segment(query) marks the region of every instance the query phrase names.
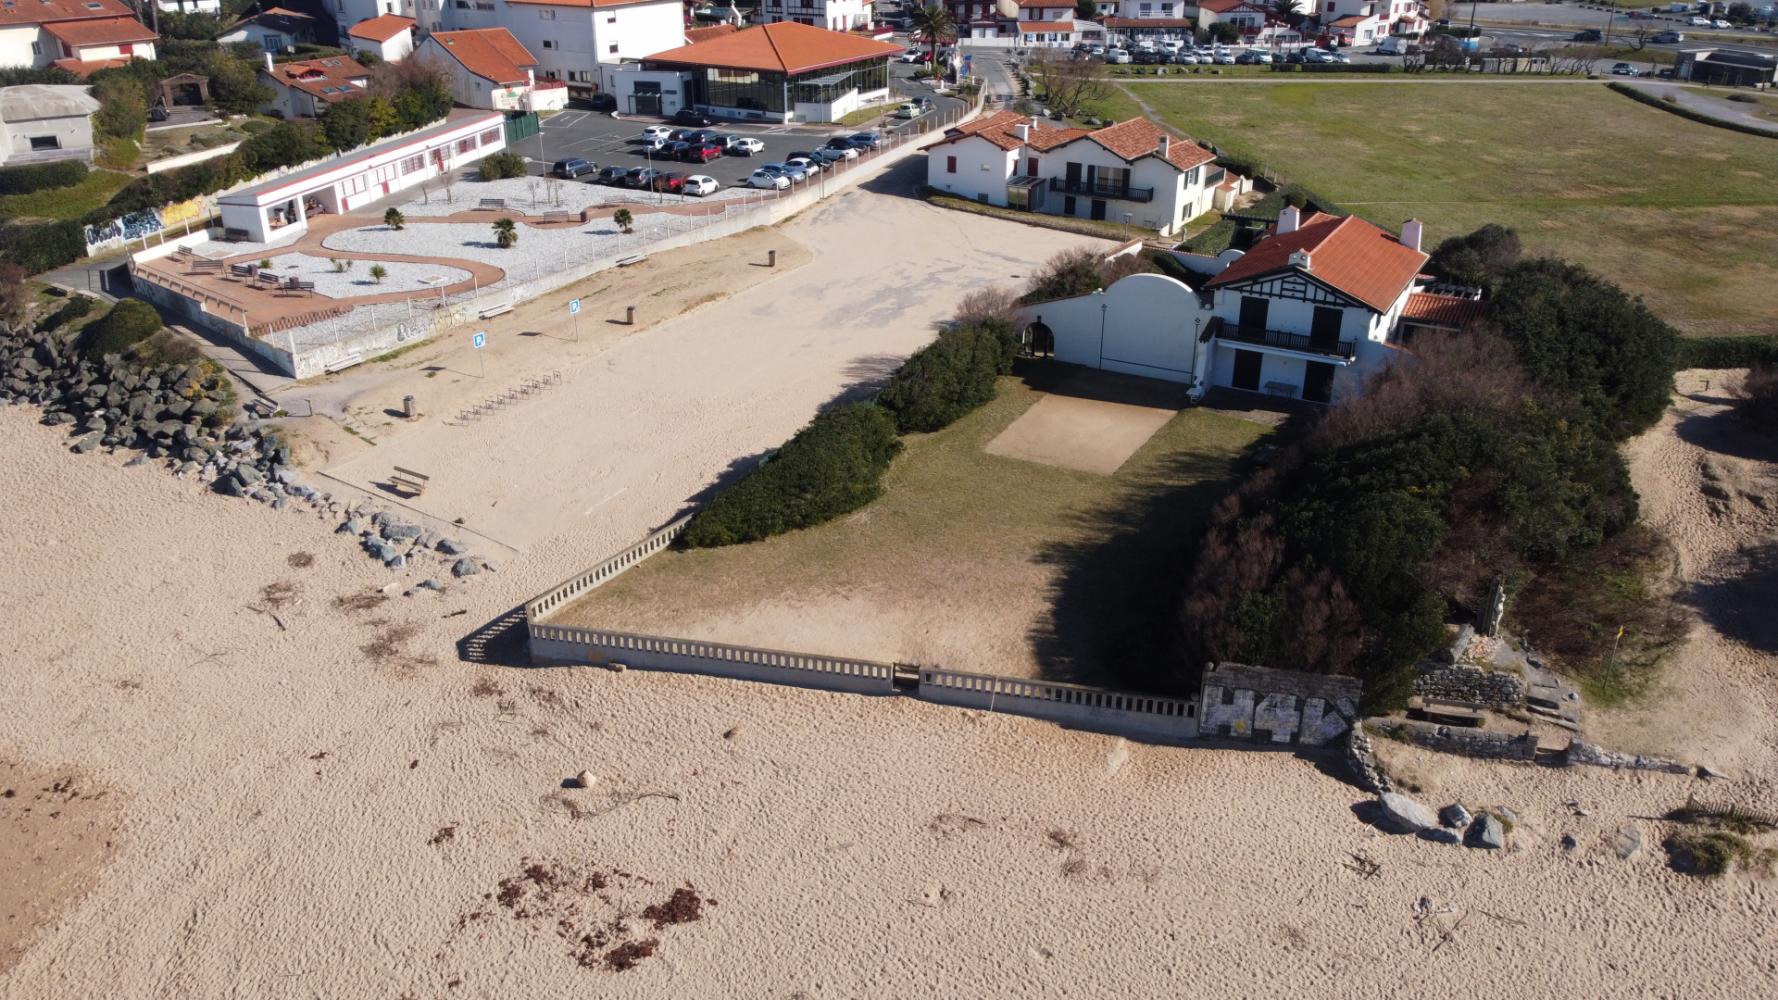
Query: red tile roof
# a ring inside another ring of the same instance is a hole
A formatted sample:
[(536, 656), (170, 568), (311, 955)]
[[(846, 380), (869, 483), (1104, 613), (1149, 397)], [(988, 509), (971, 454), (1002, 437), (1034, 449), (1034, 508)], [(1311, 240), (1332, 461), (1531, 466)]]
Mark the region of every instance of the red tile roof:
[(530, 80), (525, 69), (537, 66), (537, 59), (504, 27), (466, 30), (434, 32), (429, 37), (471, 73), (499, 85), (525, 84)]
[(1028, 20), (1018, 22), (1020, 33), (1072, 33), (1075, 29), (1073, 22), (1068, 20), (1040, 21)]
[(266, 76), (279, 85), (294, 88), (329, 102), (336, 102), (363, 92), (362, 82), (368, 78), (368, 71), (353, 59), (341, 56), (286, 62), (276, 64), (271, 72), (260, 69), (260, 75)]
[(1355, 27), (1373, 19), (1372, 15), (1347, 15), (1328, 23), (1330, 27)]
[(709, 40), (654, 54), (645, 58), (645, 63), (681, 66), (701, 66), (794, 74), (886, 57), (904, 51), (904, 46), (881, 42), (848, 33), (831, 31), (790, 21), (783, 21), (744, 29)]
[(1393, 235), (1355, 216), (1340, 217), (1322, 214), (1310, 216), (1292, 233), (1268, 236), (1206, 284), (1215, 288), (1290, 268), (1289, 258), (1296, 250), (1309, 252), (1309, 276), (1349, 296), (1380, 313), (1387, 311), (1416, 278), (1429, 256), (1400, 244)]
[(382, 44), (413, 28), (416, 23), (415, 19), (393, 14), (385, 14), (354, 24), (347, 32), (349, 36)]
[(125, 58), (110, 58), (85, 61), (73, 58), (55, 59), (51, 65), (71, 73), (83, 79), (100, 70), (123, 66), (132, 60)]
[[(1169, 138), (1168, 163), (1183, 171), (1213, 160), (1213, 154), (1188, 140), (1175, 136), (1146, 119), (1137, 118), (1096, 130), (1077, 128), (1060, 129), (1050, 126), (1041, 119), (1024, 116), (1012, 111), (1001, 111), (988, 117), (975, 119), (952, 128), (939, 144), (954, 142), (977, 135), (1008, 152), (1025, 145), (1039, 152), (1046, 152), (1082, 139), (1091, 140), (1119, 157), (1131, 162), (1149, 155), (1158, 155), (1160, 138), (1164, 135)], [(1031, 126), (1028, 138), (1020, 141), (1014, 127), (1023, 124)]]
[(132, 8), (118, 0), (15, 0), (11, 5), (0, 5), (0, 25), (32, 24), (101, 18), (133, 17)]
[(1200, 11), (1209, 11), (1215, 13), (1227, 13), (1243, 7), (1265, 12), (1267, 8), (1250, 0), (1199, 0), (1198, 7)]
[(1428, 293), (1411, 293), (1404, 306), (1402, 319), (1424, 325), (1463, 330), (1478, 322), (1485, 316), (1487, 309), (1485, 302), (1461, 297)]
[(1134, 118), (1091, 132), (1088, 138), (1127, 161), (1132, 161), (1151, 154), (1158, 155), (1161, 137), (1167, 136), (1169, 148), (1165, 160), (1180, 170), (1186, 170), (1214, 160), (1214, 154), (1190, 141), (1173, 135), (1145, 118)]
[(154, 41), (159, 37), (134, 17), (119, 16), (115, 17), (53, 22), (44, 24), (43, 30), (60, 41), (77, 48), (86, 46), (107, 45)]
[[(950, 129), (940, 145), (958, 141), (973, 136), (982, 138), (1005, 151), (1012, 151), (1027, 145), (1041, 153), (1090, 134), (1089, 130), (1076, 128), (1056, 129), (1039, 120), (1010, 111), (1000, 111), (988, 117), (971, 120)], [(1021, 141), (1014, 128), (1022, 124), (1031, 126), (1028, 138)]]

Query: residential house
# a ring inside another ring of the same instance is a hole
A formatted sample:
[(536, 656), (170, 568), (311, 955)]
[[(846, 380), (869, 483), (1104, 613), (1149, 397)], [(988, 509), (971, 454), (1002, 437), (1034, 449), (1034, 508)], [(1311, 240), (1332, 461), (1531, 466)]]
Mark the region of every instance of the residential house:
[(1219, 190), (1230, 178), (1214, 161), (1213, 153), (1140, 117), (1098, 129), (1058, 128), (1041, 119), (1004, 111), (948, 129), (945, 138), (927, 149), (928, 184), (936, 189), (984, 203), (1052, 214), (1132, 223), (1162, 234), (1176, 233), (1186, 222), (1218, 206)]
[(1430, 24), (1420, 0), (1325, 0), (1318, 18), (1322, 32), (1341, 46), (1372, 46), (1391, 34), (1418, 36), (1428, 30)]
[(119, 65), (132, 59), (153, 59), (158, 35), (138, 20), (132, 8), (119, 0), (0, 0), (0, 68), (44, 67), (52, 64), (83, 76), (101, 67)]
[(414, 31), (416, 24), (414, 18), (393, 14), (386, 14), (353, 24), (347, 31), (347, 47), (351, 52), (373, 55), (383, 62), (399, 62), (414, 51)]
[(1773, 86), (1778, 69), (1778, 61), (1771, 55), (1742, 50), (1726, 50), (1715, 48), (1693, 48), (1680, 51), (1674, 66), (1674, 78), (1713, 85), (1742, 86), (1769, 88)]
[(1242, 34), (1256, 33), (1270, 21), (1275, 20), (1272, 7), (1257, 0), (1201, 0), (1197, 5), (1200, 30), (1207, 31), (1217, 24), (1229, 24)]
[(772, 23), (780, 21), (790, 21), (835, 31), (847, 31), (867, 27), (871, 24), (872, 0), (761, 0), (758, 17), (761, 23)]
[(955, 22), (959, 41), (998, 42), (1004, 45), (1030, 47), (1067, 47), (1076, 41), (1077, 33), (1073, 20), (1077, 4), (1068, 0), (944, 0)]
[(1040, 322), (1058, 360), (1185, 383), (1198, 393), (1209, 387), (1223, 387), (1325, 404), (1359, 388), (1365, 378), (1387, 366), (1412, 336), (1467, 329), (1480, 321), (1484, 307), (1478, 300), (1427, 291), (1421, 223), (1409, 220), (1398, 237), (1356, 216), (1308, 215), (1286, 207), (1272, 232), (1245, 253), (1231, 249), (1214, 258), (1175, 253), (1176, 259), (1206, 276), (1199, 289), (1158, 273), (1135, 275), (1089, 295), (1031, 306), (1025, 311), (1033, 325)]
[(282, 53), (292, 51), (297, 44), (316, 44), (330, 33), (331, 27), (323, 25), (310, 15), (282, 7), (271, 7), (241, 19), (226, 28), (218, 37), (218, 43), (229, 44), (246, 42), (256, 44), (266, 53)]
[(573, 98), (587, 98), (609, 86), (603, 78), (613, 67), (687, 44), (684, 9), (679, 0), (444, 0), (443, 18), (447, 29), (504, 28), (535, 58), (537, 79), (564, 82)]
[(563, 81), (536, 78), (537, 59), (505, 28), (478, 29), (436, 32), (430, 35), (415, 53), (415, 58), (427, 59), (445, 67), (451, 78), (454, 101), (462, 106), (507, 111), (531, 111), (556, 110), (565, 107), (570, 93)]
[(156, 6), (161, 12), (192, 14), (199, 13), (215, 15), (220, 15), (222, 6), (221, 0), (156, 0)]
[(669, 115), (686, 106), (715, 115), (756, 121), (837, 121), (861, 107), (890, 99), (888, 58), (905, 51), (903, 47), (848, 32), (834, 32), (789, 20), (757, 26), (646, 57), (639, 68), (625, 66), (608, 76), (619, 110), (636, 114)]
[(1027, 47), (1071, 47), (1076, 39), (1076, 30), (1073, 21), (1076, 4), (1067, 0), (1019, 0), (1017, 21), (1013, 28), (1018, 44)]
[(327, 106), (360, 94), (368, 84), (369, 70), (350, 57), (338, 56), (273, 63), (271, 52), (266, 52), (264, 65), (259, 74), (261, 81), (271, 86), (275, 97), (264, 107), (266, 111), (286, 118), (317, 117), (325, 113)]
[(0, 163), (9, 165), (67, 159), (90, 160), (93, 152), (93, 135), (91, 117), (101, 106), (85, 86), (32, 84), (0, 88)]

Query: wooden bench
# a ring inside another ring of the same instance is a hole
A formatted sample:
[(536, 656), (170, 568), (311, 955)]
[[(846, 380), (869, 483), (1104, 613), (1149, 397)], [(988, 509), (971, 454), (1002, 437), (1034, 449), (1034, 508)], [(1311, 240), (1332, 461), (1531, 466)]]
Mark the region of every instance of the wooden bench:
[(615, 263), (617, 267), (626, 267), (643, 262), (647, 259), (647, 254), (643, 253), (639, 253), (620, 258)]
[(479, 200), (478, 210), (495, 210), (504, 211), (507, 207), (504, 199), (498, 198), (485, 198)]
[(555, 223), (572, 221), (573, 217), (571, 213), (565, 210), (555, 210), (545, 212), (543, 218), (546, 223)]
[(210, 260), (198, 258), (187, 261), (190, 273), (222, 273), (224, 261), (216, 260)]
[(509, 303), (499, 305), (487, 308), (479, 313), (479, 318), (485, 320), (512, 312), (513, 306)]
[(258, 265), (254, 263), (236, 263), (229, 265), (229, 272), (232, 276), (252, 279), (258, 273)]
[(390, 484), (415, 496), (422, 495), (429, 482), (430, 477), (424, 474), (398, 466), (393, 468), (393, 472), (389, 479)]
[(312, 295), (316, 284), (312, 281), (307, 281), (292, 277), (285, 280), (282, 286), (284, 290), (295, 292), (304, 292)]
[(254, 280), (261, 284), (275, 289), (282, 284), (282, 279), (277, 275), (269, 271), (257, 271), (254, 276)]

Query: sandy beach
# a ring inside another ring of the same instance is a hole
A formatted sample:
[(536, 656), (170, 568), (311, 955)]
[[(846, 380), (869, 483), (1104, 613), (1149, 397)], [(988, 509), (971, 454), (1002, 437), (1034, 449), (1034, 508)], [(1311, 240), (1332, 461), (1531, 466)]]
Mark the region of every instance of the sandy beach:
[[(1397, 750), (1431, 800), (1508, 805), (1522, 818), (1511, 851), (1486, 853), (1380, 834), (1353, 815), (1363, 796), (1316, 761), (1285, 752), (1160, 747), (931, 705), (646, 673), (478, 666), (458, 660), (456, 641), (532, 593), (604, 554), (606, 532), (565, 533), (444, 595), (378, 595), (389, 577), (319, 520), (224, 498), (118, 456), (69, 456), (64, 436), (14, 407), (0, 410), (0, 523), (7, 525), (0, 616), (8, 625), (0, 687), (0, 782), (19, 790), (0, 807), (8, 871), (0, 995), (21, 1000), (67, 997), (804, 997), (1389, 996), (1423, 992), (1460, 997), (1754, 997), (1778, 988), (1778, 882), (1738, 873), (1707, 883), (1666, 867), (1657, 817), (1693, 791), (1769, 806), (1778, 764), (1772, 656), (1723, 631), (1709, 607), (1671, 680), (1690, 723), (1670, 732), (1634, 712), (1600, 722), (1605, 738), (1705, 758), (1737, 780), (1705, 786), (1690, 777), (1488, 765)], [(1716, 394), (1695, 391), (1631, 449), (1648, 520), (1672, 534), (1693, 581), (1735, 580), (1729, 553), (1770, 537), (1769, 515), (1750, 501), (1723, 518), (1698, 503), (1701, 465), (1733, 447)], [(101, 800), (71, 817), (23, 796), (68, 777)], [(1731, 469), (1754, 495), (1775, 472), (1769, 458), (1741, 453)], [(1624, 824), (1640, 830), (1645, 850), (1621, 861), (1606, 840)], [(583, 768), (598, 778), (590, 790), (562, 787)], [(1688, 418), (1729, 437), (1680, 431)]]

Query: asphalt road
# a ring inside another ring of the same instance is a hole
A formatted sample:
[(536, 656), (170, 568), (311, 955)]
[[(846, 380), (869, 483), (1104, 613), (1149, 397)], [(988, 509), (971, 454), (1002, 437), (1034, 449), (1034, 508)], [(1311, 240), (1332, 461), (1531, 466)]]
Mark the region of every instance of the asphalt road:
[[(1686, 23), (1692, 14), (1662, 14), (1650, 19), (1630, 19), (1627, 11), (1612, 11), (1588, 8), (1569, 3), (1506, 3), (1452, 4), (1447, 14), (1453, 25), (1468, 25), (1473, 14), (1476, 25), (1493, 37), (1523, 45), (1548, 47), (1552, 42), (1568, 41), (1577, 32), (1592, 28), (1604, 32), (1609, 28), (1614, 42), (1621, 34), (1627, 41), (1640, 26), (1654, 31), (1675, 30), (1686, 35), (1685, 46), (1716, 45), (1726, 50), (1746, 51), (1768, 55), (1778, 54), (1778, 34), (1743, 28), (1723, 30), (1693, 28)], [(1680, 47), (1671, 45), (1663, 47), (1670, 50)], [(1736, 40), (1751, 40), (1737, 45)]]

